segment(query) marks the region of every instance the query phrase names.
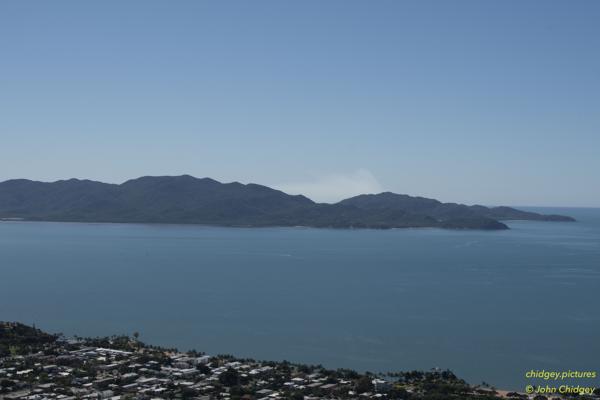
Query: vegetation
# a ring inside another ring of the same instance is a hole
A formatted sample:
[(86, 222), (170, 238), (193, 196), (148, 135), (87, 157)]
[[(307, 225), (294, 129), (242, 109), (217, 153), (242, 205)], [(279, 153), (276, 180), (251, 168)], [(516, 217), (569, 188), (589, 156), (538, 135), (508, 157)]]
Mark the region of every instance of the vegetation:
[(0, 219), (19, 219), (53, 221), (99, 222), (185, 223), (230, 226), (301, 226), (347, 228), (374, 228), (435, 227), (457, 229), (508, 229), (506, 225), (497, 220), (520, 219), (573, 221), (570, 217), (537, 214), (504, 207), (491, 208), (440, 202), (436, 200), (389, 193), (374, 195), (361, 195), (333, 204), (318, 204), (301, 195), (293, 196), (262, 185), (233, 183), (224, 184), (208, 178), (199, 179), (185, 175), (172, 177), (144, 177), (128, 181), (120, 185), (74, 179), (48, 183), (25, 180), (11, 180), (0, 183)]
[(38, 352), (44, 350), (48, 344), (53, 343), (57, 340), (59, 336), (48, 334), (34, 327), (30, 327), (19, 323), (8, 323), (0, 323), (0, 357), (4, 357), (18, 355), (23, 355)]

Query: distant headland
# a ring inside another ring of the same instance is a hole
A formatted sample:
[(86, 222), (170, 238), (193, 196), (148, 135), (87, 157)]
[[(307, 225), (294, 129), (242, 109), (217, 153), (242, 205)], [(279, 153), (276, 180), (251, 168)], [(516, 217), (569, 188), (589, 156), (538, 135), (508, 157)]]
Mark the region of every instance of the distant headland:
[(346, 199), (334, 204), (317, 203), (302, 195), (291, 195), (259, 184), (224, 183), (208, 178), (197, 178), (187, 175), (177, 176), (148, 176), (130, 180), (120, 184), (111, 184), (88, 180), (69, 179), (52, 182), (41, 182), (22, 179), (10, 180), (0, 183), (0, 219), (12, 220), (79, 222), (158, 223), (193, 224), (239, 227), (299, 226), (326, 228), (371, 228), (380, 229), (426, 227), (494, 230), (509, 229), (503, 220), (575, 221), (572, 217), (557, 215), (546, 215), (505, 207), (490, 207), (441, 202), (437, 200), (387, 192), (376, 194), (365, 194)]

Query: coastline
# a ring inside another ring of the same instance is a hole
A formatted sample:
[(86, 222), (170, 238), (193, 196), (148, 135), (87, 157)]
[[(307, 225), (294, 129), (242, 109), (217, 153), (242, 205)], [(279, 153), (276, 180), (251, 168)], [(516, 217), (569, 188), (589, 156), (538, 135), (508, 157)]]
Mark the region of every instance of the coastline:
[(158, 399), (181, 395), (201, 399), (237, 399), (269, 398), (316, 399), (334, 397), (341, 399), (367, 398), (412, 399), (426, 399), (444, 392), (447, 399), (494, 399), (514, 397), (515, 392), (497, 390), (492, 387), (470, 385), (447, 370), (389, 372), (385, 374), (361, 373), (346, 369), (327, 370), (321, 366), (237, 358), (230, 355), (211, 356), (194, 350), (182, 353), (176, 349), (148, 345), (139, 340), (139, 333), (135, 332), (132, 336), (119, 336), (88, 338), (66, 338), (59, 334), (48, 334), (36, 328), (13, 322), (0, 322), (0, 378), (4, 384), (0, 387), (0, 398), (13, 400), (28, 399), (33, 392), (49, 398), (70, 399), (69, 392), (76, 397), (97, 396), (114, 400), (150, 395)]

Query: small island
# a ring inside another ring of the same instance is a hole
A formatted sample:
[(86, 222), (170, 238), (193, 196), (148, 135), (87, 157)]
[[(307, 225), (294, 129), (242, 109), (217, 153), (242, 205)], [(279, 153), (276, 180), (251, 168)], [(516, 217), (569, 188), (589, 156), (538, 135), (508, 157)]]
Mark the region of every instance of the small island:
[(153, 223), (196, 224), (237, 227), (288, 227), (299, 226), (323, 228), (367, 228), (380, 229), (430, 227), (450, 229), (469, 229), (496, 230), (509, 229), (502, 221), (513, 220), (556, 221), (571, 222), (573, 218), (560, 215), (546, 215), (504, 207), (490, 207), (441, 202), (437, 200), (388, 192), (355, 196), (333, 204), (317, 203), (302, 195), (291, 195), (259, 184), (224, 183), (208, 178), (199, 179), (188, 175), (181, 176), (142, 177), (119, 184), (109, 184), (95, 181), (74, 179), (51, 182), (40, 182), (23, 179), (10, 180), (0, 183), (0, 220), (81, 222)]

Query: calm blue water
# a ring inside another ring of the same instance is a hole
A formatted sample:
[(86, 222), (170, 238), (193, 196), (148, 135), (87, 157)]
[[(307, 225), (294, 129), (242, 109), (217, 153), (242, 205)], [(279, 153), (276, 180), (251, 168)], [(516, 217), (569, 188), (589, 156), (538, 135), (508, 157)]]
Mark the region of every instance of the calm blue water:
[(600, 350), (600, 209), (551, 210), (578, 217), (578, 223), (511, 222), (511, 231), (491, 232), (420, 229), (392, 230), (325, 230), (294, 228), (241, 229), (187, 226), (0, 222), (0, 320), (19, 320), (54, 332), (97, 336), (139, 331), (144, 342), (264, 359), (287, 360), (374, 371), (449, 368), (472, 383), (489, 382), (500, 387), (522, 389), (525, 371), (532, 369), (570, 370), (598, 370)]

